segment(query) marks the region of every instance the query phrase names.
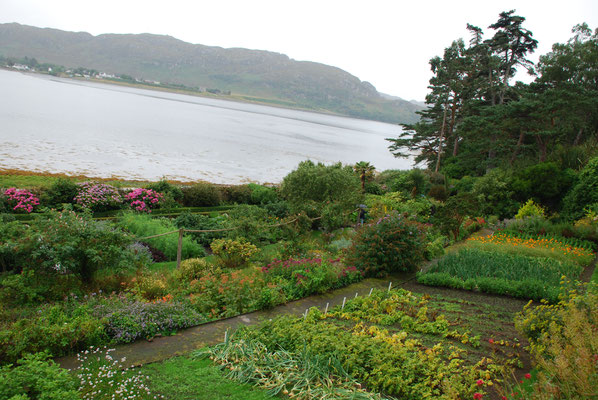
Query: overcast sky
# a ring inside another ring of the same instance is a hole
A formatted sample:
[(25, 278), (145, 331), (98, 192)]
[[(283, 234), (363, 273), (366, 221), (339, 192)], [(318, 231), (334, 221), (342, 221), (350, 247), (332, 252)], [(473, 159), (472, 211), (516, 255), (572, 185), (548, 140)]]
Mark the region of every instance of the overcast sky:
[(341, 0), (307, 0), (295, 1), (273, 0), (160, 0), (106, 0), (98, 1), (76, 0), (0, 0), (0, 23), (10, 22), (73, 31), (85, 31), (96, 35), (104, 33), (144, 33), (167, 34), (188, 42), (223, 47), (242, 47), (283, 53), (294, 59), (320, 62), (341, 68), (374, 85), (379, 91), (407, 99), (424, 100), (430, 75), (428, 60), (436, 55), (442, 55), (443, 49), (456, 39), (462, 37), (468, 41), (467, 22), (482, 27), (489, 37), (492, 31), (486, 28), (496, 21), (500, 12), (514, 9), (527, 19), (523, 26), (532, 31), (540, 44), (532, 60), (549, 51), (553, 43), (567, 41), (571, 36), (571, 29), (576, 23), (587, 22), (593, 30), (598, 26), (598, 0), (592, 0), (506, 0), (491, 2), (480, 0), (448, 1), (427, 0), (411, 1), (371, 0), (367, 1)]

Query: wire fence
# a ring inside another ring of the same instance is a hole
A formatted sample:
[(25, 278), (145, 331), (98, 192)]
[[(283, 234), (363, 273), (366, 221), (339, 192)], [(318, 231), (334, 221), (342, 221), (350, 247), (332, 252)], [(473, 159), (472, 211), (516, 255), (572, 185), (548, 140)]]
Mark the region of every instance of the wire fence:
[[(200, 233), (223, 232), (236, 230), (241, 227), (232, 227), (234, 228), (213, 229), (209, 229), (203, 230), (180, 228), (180, 229), (154, 235), (144, 237), (136, 238), (136, 240), (145, 240), (178, 233), (177, 260), (177, 270), (180, 266), (182, 255), (182, 251), (183, 237), (185, 233)], [(266, 229), (271, 228), (289, 225), (298, 221), (303, 216), (299, 216), (287, 222), (263, 226), (262, 228)], [(322, 216), (314, 218), (311, 218), (305, 215), (304, 217), (308, 219), (312, 222), (323, 218)], [(346, 212), (347, 215), (360, 210), (358, 209)]]

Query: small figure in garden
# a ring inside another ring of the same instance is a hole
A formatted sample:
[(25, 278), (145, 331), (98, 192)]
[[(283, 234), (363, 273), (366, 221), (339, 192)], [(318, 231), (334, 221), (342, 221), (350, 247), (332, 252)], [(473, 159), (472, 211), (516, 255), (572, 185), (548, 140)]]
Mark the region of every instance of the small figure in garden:
[(359, 211), (359, 221), (360, 225), (363, 225), (366, 219), (367, 213), (367, 206), (363, 204), (359, 204), (361, 205), (358, 205)]

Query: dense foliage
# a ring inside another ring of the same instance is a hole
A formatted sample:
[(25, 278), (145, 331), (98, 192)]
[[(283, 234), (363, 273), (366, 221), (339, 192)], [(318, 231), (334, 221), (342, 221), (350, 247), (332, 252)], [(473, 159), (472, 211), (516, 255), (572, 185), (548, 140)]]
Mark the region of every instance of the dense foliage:
[(361, 227), (358, 231), (352, 245), (348, 250), (347, 261), (363, 271), (366, 275), (381, 276), (394, 272), (400, 272), (414, 270), (419, 262), (424, 259), (425, 232), (420, 224), (409, 220), (397, 213), (393, 213)]

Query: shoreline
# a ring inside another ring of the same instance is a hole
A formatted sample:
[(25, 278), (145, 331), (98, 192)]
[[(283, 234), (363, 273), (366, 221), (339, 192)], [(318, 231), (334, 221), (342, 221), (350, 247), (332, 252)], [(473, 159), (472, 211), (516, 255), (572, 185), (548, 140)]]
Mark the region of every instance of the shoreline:
[(234, 103), (249, 104), (287, 110), (297, 111), (357, 120), (362, 121), (370, 121), (387, 124), (400, 126), (402, 123), (394, 122), (389, 122), (364, 118), (338, 113), (328, 110), (302, 107), (298, 105), (294, 107), (290, 105), (286, 106), (276, 102), (281, 102), (290, 103), (290, 101), (274, 99), (270, 102), (265, 98), (261, 98), (246, 94), (236, 93), (229, 95), (220, 95), (207, 92), (201, 92), (188, 89), (178, 89), (141, 83), (133, 83), (103, 79), (74, 77), (59, 75), (53, 75), (39, 71), (22, 71), (0, 65), (1, 70), (21, 73), (27, 75), (37, 75), (80, 82), (85, 82), (144, 90), (184, 95), (215, 100), (221, 100)]

